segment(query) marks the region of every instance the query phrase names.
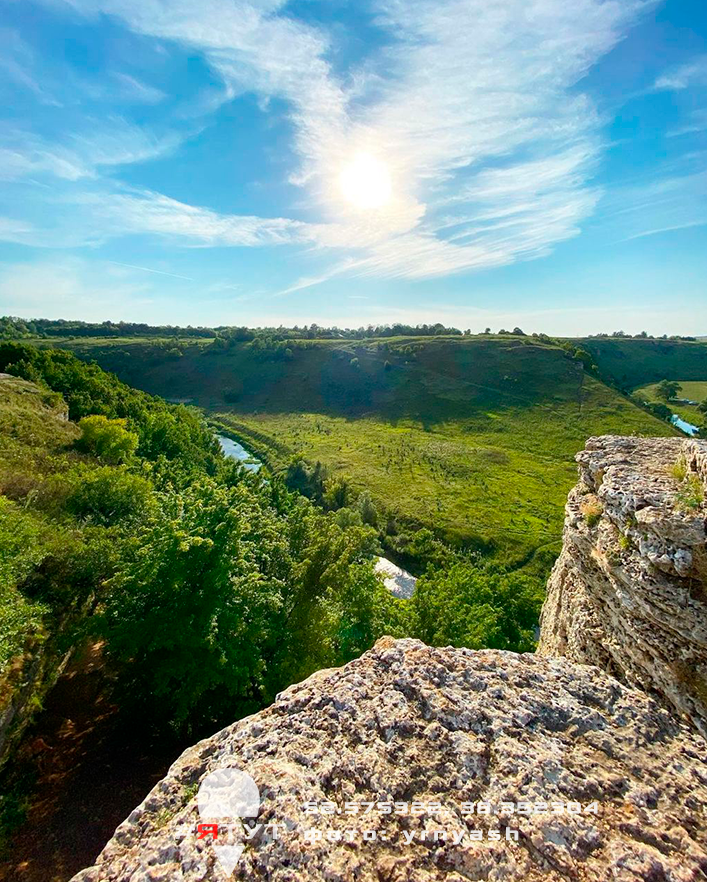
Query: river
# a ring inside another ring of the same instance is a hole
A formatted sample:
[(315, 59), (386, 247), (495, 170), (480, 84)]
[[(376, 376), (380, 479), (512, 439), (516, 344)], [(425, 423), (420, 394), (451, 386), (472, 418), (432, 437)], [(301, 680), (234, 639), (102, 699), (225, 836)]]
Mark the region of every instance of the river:
[(221, 435), (217, 435), (218, 441), (225, 456), (235, 459), (243, 464), (248, 471), (257, 472), (262, 467), (262, 463), (254, 457), (238, 442), (228, 437)]
[[(415, 588), (416, 578), (386, 558), (377, 557), (375, 567), (375, 571), (383, 576), (385, 586), (394, 596), (407, 599), (411, 597)], [(263, 464), (240, 444), (232, 439), (222, 435), (216, 435), (225, 456), (238, 460), (250, 471), (257, 472)]]
[(686, 434), (693, 437), (697, 435), (700, 428), (684, 420), (676, 414), (674, 414), (671, 419), (671, 423)]

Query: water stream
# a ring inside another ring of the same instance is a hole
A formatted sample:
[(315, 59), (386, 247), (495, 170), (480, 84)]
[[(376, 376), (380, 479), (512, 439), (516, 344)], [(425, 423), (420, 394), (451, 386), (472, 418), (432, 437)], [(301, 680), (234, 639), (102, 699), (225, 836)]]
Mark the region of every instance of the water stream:
[(671, 423), (686, 434), (693, 437), (697, 435), (700, 428), (684, 420), (676, 414), (674, 414), (671, 419)]

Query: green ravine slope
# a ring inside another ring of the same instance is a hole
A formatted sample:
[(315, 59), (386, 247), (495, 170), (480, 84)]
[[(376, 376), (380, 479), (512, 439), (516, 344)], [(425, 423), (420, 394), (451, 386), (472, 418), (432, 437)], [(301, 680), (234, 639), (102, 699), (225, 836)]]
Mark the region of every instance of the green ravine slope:
[(592, 354), (604, 378), (611, 380), (624, 389), (633, 390), (640, 386), (664, 380), (707, 381), (707, 345), (701, 342), (653, 339), (607, 338), (587, 338), (575, 342)]
[(391, 533), (425, 525), (450, 542), (480, 548), (516, 565), (531, 560), (538, 549), (545, 549), (541, 563), (545, 568), (559, 547), (565, 498), (577, 475), (573, 457), (589, 436), (603, 433), (669, 435), (675, 432), (588, 372), (558, 346), (530, 338), (457, 337), (405, 338), (380, 341), (293, 341), (286, 351), (257, 350), (250, 343), (238, 343), (223, 351), (204, 344), (182, 343), (176, 352), (148, 343), (71, 343), (72, 349), (83, 358), (92, 358), (133, 385), (163, 396), (203, 406), (275, 470), (284, 469), (295, 454), (347, 476), (356, 490), (368, 489), (377, 507), (395, 518)]

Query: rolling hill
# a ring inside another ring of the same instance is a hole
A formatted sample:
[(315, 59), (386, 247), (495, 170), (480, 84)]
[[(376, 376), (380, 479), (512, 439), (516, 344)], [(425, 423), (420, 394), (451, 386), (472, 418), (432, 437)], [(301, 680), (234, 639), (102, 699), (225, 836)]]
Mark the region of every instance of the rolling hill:
[(515, 566), (530, 562), (545, 571), (559, 547), (565, 497), (575, 478), (574, 456), (588, 436), (608, 433), (670, 435), (676, 431), (647, 413), (583, 368), (582, 362), (552, 342), (527, 337), (441, 336), (379, 340), (295, 340), (273, 346), (237, 342), (222, 350), (206, 343), (124, 342), (76, 341), (69, 345), (81, 357), (92, 358), (133, 385), (168, 398), (198, 405), (276, 471), (284, 471), (294, 457), (321, 463), (332, 473), (346, 477), (355, 491), (368, 489), (384, 523), (389, 548), (403, 557), (410, 532), (423, 525), (451, 544), (477, 549)]

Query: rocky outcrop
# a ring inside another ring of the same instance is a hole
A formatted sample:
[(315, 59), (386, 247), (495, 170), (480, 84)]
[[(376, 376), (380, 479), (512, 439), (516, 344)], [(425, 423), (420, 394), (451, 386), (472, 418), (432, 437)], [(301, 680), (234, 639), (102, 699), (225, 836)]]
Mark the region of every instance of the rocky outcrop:
[(705, 487), (707, 483), (707, 442), (672, 439), (645, 439), (608, 436), (589, 440), (585, 450), (578, 455), (580, 478), (567, 503), (563, 550), (553, 570), (542, 615), (539, 653), (548, 656), (566, 656), (572, 660), (595, 665), (659, 698), (666, 705), (707, 735), (707, 564)]
[[(704, 492), (707, 475), (707, 442), (607, 437), (590, 440), (578, 458), (581, 479), (568, 500), (563, 550), (549, 582), (538, 655), (428, 647), (418, 641), (384, 638), (369, 652), (341, 669), (322, 671), (281, 694), (272, 706), (189, 749), (117, 831), (94, 866), (75, 876), (75, 882), (157, 882), (237, 879), (282, 882), (442, 882), (538, 880), (689, 882), (707, 877), (707, 670), (707, 559)], [(205, 829), (204, 787), (230, 769), (246, 773), (249, 798), (234, 801)]]
[[(188, 750), (118, 830), (95, 864), (75, 877), (75, 882), (166, 882), (227, 879), (230, 873), (219, 865), (216, 844), (246, 845), (232, 872), (233, 879), (281, 882), (421, 882), (605, 880), (698, 880), (707, 870), (707, 744), (645, 693), (628, 687), (594, 667), (529, 654), (428, 647), (417, 641), (384, 638), (369, 652), (341, 669), (323, 671), (282, 693), (271, 707), (226, 729)], [(259, 788), (260, 812), (246, 833), (236, 817), (220, 826), (218, 841), (199, 837), (198, 787), (211, 772), (232, 767), (245, 771)]]

